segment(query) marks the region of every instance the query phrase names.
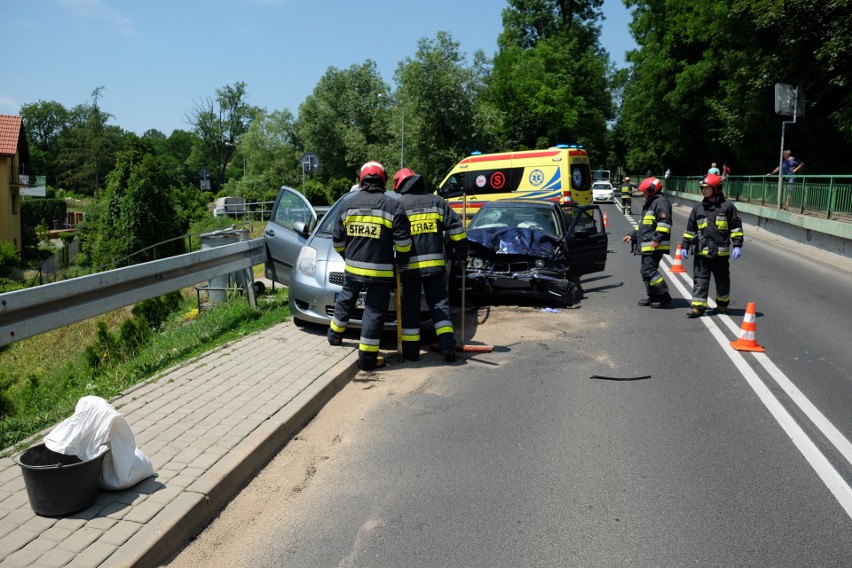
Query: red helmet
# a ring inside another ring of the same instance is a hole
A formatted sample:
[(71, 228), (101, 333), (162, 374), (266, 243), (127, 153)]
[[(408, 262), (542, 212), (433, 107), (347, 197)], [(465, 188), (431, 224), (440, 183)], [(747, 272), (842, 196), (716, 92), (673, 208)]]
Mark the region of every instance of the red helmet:
[(707, 174), (699, 184), (701, 186), (708, 186), (713, 187), (714, 191), (718, 193), (722, 191), (722, 185), (723, 181), (721, 177), (717, 175), (713, 174)]
[(398, 191), (400, 187), (404, 181), (412, 176), (417, 175), (414, 171), (408, 168), (405, 168), (400, 170), (394, 175), (393, 180), (393, 187), (394, 191)]
[(646, 197), (656, 194), (662, 191), (663, 187), (663, 183), (658, 179), (654, 177), (650, 177), (643, 180), (638, 187), (639, 191), (646, 195)]
[(387, 181), (387, 175), (383, 166), (379, 162), (371, 161), (364, 164), (361, 168), (360, 173), (359, 182), (363, 184), (366, 177), (379, 177), (383, 186)]
[(625, 177), (624, 180), (624, 182), (628, 182), (630, 181), (630, 177)]

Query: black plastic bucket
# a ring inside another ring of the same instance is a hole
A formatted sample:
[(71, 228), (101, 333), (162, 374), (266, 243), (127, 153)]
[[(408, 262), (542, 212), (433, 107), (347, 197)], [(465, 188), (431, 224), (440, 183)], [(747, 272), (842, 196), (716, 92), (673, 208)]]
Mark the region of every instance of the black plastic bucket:
[(76, 456), (66, 455), (51, 451), (43, 443), (32, 447), (21, 454), (15, 461), (21, 468), (30, 504), (36, 514), (49, 517), (59, 517), (80, 511), (91, 506), (96, 501), (99, 485), (101, 468), (105, 453), (91, 460), (83, 462)]

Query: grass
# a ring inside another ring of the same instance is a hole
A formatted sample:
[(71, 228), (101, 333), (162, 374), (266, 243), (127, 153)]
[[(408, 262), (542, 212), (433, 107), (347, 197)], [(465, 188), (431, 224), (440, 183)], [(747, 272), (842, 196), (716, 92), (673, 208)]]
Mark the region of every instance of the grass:
[(2, 453), (9, 456), (13, 448), (72, 414), (78, 400), (83, 396), (94, 395), (109, 400), (131, 387), (152, 377), (161, 371), (199, 355), (216, 347), (280, 323), (290, 317), (286, 288), (275, 288), (258, 297), (258, 309), (253, 309), (242, 296), (197, 313), (194, 289), (184, 293), (180, 309), (163, 324), (162, 328), (131, 357), (92, 369), (83, 352), (85, 347), (94, 344), (98, 321), (104, 321), (108, 330), (114, 331), (131, 316), (129, 308), (123, 309), (12, 344), (0, 350), (0, 448), (11, 448)]

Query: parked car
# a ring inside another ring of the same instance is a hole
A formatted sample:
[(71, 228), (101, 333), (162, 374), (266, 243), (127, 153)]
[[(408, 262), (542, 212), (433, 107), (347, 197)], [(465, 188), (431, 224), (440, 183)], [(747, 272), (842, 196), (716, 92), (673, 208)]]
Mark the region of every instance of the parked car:
[(244, 216), (246, 211), (245, 199), (242, 197), (227, 196), (218, 198), (214, 206), (213, 213), (213, 217), (224, 216), (225, 215), (236, 218), (240, 218)]
[[(476, 294), (532, 295), (555, 300), (565, 305), (574, 304), (582, 275), (605, 270), (608, 241), (599, 207), (595, 205), (580, 206), (575, 204), (560, 205), (554, 202), (539, 200), (515, 199), (485, 203), (466, 228), (470, 249), (465, 275), (467, 289)], [(461, 270), (454, 272), (454, 278), (460, 278)]]
[(607, 181), (597, 181), (592, 184), (593, 203), (615, 203), (613, 184)]
[[(274, 203), (270, 219), (264, 231), (264, 238), (267, 248), (266, 277), (289, 287), (289, 305), (294, 322), (298, 325), (309, 323), (328, 325), (333, 315), (336, 298), (342, 289), (344, 268), (344, 260), (335, 250), (332, 244), (332, 230), (334, 221), (339, 215), (341, 209), (355, 193), (346, 193), (329, 209), (325, 207), (313, 207), (301, 193), (283, 185)], [(385, 330), (396, 330), (395, 297), (392, 293), (385, 324)], [(364, 304), (363, 291), (357, 305), (355, 316), (349, 323), (350, 327), (359, 327)], [(421, 300), (421, 322), (427, 322), (430, 318), (425, 300)], [(400, 198), (395, 192), (386, 192), (393, 197)]]

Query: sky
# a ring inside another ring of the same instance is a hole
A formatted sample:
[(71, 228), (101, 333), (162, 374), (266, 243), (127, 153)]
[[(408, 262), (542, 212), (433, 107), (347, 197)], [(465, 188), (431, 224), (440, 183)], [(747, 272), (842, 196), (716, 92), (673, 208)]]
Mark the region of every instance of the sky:
[[(501, 12), (508, 4), (502, 0), (430, 0), (426, 2), (391, 0), (79, 0), (0, 0), (6, 61), (0, 80), (0, 114), (20, 114), (21, 105), (53, 100), (68, 108), (89, 103), (96, 88), (101, 87), (100, 109), (114, 116), (108, 123), (139, 134), (153, 128), (169, 135), (176, 129), (191, 130), (186, 118), (201, 101), (216, 98), (216, 90), (241, 81), (246, 84), (247, 103), (271, 111), (289, 109), (294, 115), (329, 67), (345, 69), (372, 59), (383, 79), (393, 88), (393, 75), (400, 61), (415, 56), (419, 38), (434, 38), (439, 30), (448, 32), (471, 62), (474, 51), (481, 50), (490, 58), (497, 51), (497, 37), (502, 29)], [(605, 0), (601, 42), (617, 66), (624, 66), (624, 52), (637, 46), (626, 28), (631, 16), (620, 0)]]

